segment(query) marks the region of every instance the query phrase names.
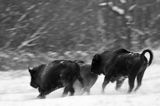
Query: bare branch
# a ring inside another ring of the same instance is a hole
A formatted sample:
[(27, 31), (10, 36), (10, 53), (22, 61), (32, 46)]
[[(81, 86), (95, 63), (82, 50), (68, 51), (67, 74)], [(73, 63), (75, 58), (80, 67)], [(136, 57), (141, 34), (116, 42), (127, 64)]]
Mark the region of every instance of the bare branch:
[(21, 43), (21, 45), (19, 45), (17, 49), (19, 50), (20, 49), (26, 46), (31, 46), (32, 45), (32, 46), (37, 44), (29, 44), (31, 43), (31, 42), (41, 37), (39, 36), (36, 37), (28, 40), (27, 40)]
[(41, 31), (46, 28), (49, 23), (50, 22), (47, 22), (45, 23), (40, 27), (36, 30), (36, 32), (31, 35), (31, 38), (33, 38), (42, 33), (41, 32)]

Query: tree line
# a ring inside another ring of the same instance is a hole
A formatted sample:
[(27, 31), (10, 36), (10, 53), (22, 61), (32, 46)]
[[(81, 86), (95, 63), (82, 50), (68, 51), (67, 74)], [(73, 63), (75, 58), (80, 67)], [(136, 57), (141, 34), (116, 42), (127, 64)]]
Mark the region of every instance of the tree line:
[(158, 48), (160, 39), (159, 33), (160, 33), (160, 0), (0, 0), (0, 51), (16, 51), (37, 52), (41, 52), (43, 53), (51, 51), (54, 52), (63, 53), (66, 51), (78, 50), (85, 51), (91, 51), (95, 52), (104, 50), (105, 49), (113, 49), (121, 47), (131, 50), (140, 50), (147, 47), (154, 48)]

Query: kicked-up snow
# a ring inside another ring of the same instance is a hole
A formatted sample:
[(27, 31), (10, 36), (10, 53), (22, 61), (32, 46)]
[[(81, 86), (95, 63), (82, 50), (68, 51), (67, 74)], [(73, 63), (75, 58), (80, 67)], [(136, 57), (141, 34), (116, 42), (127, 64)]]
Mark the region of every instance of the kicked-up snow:
[(117, 91), (115, 89), (115, 83), (110, 83), (107, 85), (105, 90), (105, 94), (101, 94), (101, 87), (103, 80), (103, 75), (99, 76), (99, 77), (95, 85), (92, 87), (90, 96), (86, 94), (80, 95), (77, 90), (75, 97), (73, 96), (61, 97), (63, 90), (63, 88), (55, 91), (50, 94), (45, 98), (47, 99), (37, 99), (36, 96), (38, 95), (38, 91), (29, 85), (30, 81), (30, 76), (27, 70), (12, 71), (4, 72), (0, 72), (0, 106), (160, 106), (160, 65), (158, 64), (154, 64), (147, 68), (147, 69), (144, 75), (142, 85), (138, 91), (130, 94), (127, 94), (128, 86), (128, 80), (125, 81), (121, 89)]

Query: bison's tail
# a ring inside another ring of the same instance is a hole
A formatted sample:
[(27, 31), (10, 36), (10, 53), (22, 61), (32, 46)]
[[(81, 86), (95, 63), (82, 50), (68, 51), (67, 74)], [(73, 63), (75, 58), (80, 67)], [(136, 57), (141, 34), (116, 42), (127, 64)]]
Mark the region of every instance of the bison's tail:
[(146, 53), (149, 53), (150, 57), (148, 63), (148, 65), (152, 65), (151, 64), (153, 60), (153, 52), (149, 49), (144, 50), (141, 54), (141, 56), (145, 56)]

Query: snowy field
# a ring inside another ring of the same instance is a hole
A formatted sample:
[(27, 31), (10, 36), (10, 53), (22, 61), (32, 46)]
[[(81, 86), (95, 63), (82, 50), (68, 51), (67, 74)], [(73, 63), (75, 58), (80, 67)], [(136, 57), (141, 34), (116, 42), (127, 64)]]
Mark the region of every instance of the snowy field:
[(119, 91), (115, 91), (114, 86), (115, 88), (115, 83), (111, 83), (107, 86), (105, 90), (106, 92), (105, 94), (101, 94), (101, 85), (103, 80), (103, 76), (99, 77), (96, 83), (93, 87), (91, 91), (91, 95), (84, 94), (80, 96), (77, 92), (75, 96), (73, 96), (61, 97), (61, 96), (63, 89), (60, 89), (53, 92), (46, 97), (46, 99), (38, 99), (35, 97), (39, 94), (37, 90), (29, 86), (30, 78), (29, 74), (27, 70), (12, 71), (6, 72), (0, 72), (0, 106), (52, 106), (103, 106), (160, 106), (160, 65), (158, 64), (153, 64), (147, 69), (144, 75), (143, 83), (141, 87), (138, 91), (131, 94), (127, 94), (128, 86), (127, 79), (125, 82), (122, 87)]

